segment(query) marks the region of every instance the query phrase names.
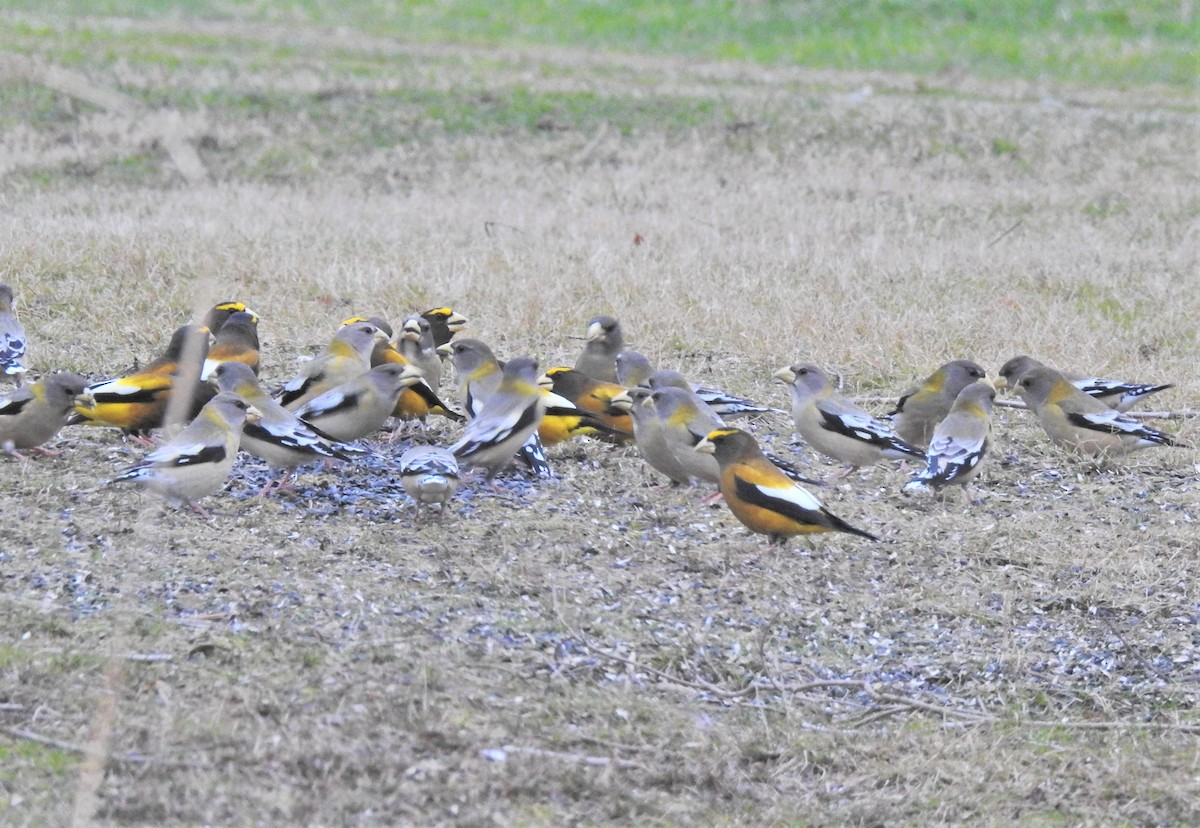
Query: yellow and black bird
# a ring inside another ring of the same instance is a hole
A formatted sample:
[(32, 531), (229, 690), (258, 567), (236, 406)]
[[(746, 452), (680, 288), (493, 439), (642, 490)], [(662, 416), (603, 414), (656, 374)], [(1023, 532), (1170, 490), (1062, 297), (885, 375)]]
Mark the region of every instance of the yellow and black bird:
[(856, 528), (828, 511), (815, 496), (795, 483), (764, 456), (752, 434), (735, 428), (713, 430), (696, 447), (696, 452), (707, 452), (714, 455), (720, 468), (719, 489), (734, 516), (753, 532), (767, 535), (773, 544), (784, 544), (789, 537), (837, 531), (877, 540), (876, 536)]
[(565, 398), (579, 408), (592, 414), (613, 432), (603, 438), (613, 442), (630, 443), (634, 440), (632, 419), (629, 412), (612, 406), (613, 399), (626, 391), (626, 387), (610, 382), (600, 381), (576, 369), (564, 367), (553, 367), (544, 374), (551, 380), (553, 393)]
[(209, 330), (203, 326), (187, 325), (176, 330), (163, 354), (132, 374), (92, 385), (86, 388), (77, 400), (74, 415), (68, 423), (117, 427), (130, 435), (141, 436), (163, 425), (167, 416), (181, 421), (187, 418), (200, 383), (199, 377), (209, 348)]
[(251, 310), (242, 301), (232, 300), (217, 303), (208, 311), (200, 324), (215, 335), (230, 317), (235, 313), (244, 312), (249, 313), (257, 317), (257, 313)]
[(454, 311), (448, 307), (441, 307), (428, 310), (420, 315), (431, 324), (431, 332), (435, 349), (447, 344), (455, 335), (466, 327), (469, 321), (467, 317)]
[(214, 339), (204, 363), (201, 378), (207, 381), (218, 365), (227, 362), (237, 362), (247, 365), (257, 377), (260, 370), (260, 345), (257, 327), (260, 319), (253, 313), (245, 311), (231, 313), (222, 326), (214, 332)]

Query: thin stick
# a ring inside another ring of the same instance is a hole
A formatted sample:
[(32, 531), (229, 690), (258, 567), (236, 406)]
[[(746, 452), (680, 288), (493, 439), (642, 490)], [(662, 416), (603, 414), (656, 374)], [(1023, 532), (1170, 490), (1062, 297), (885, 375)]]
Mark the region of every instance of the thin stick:
[(1025, 219), (1020, 219), (1004, 231), (985, 246), (985, 249), (989, 249), (1005, 238), (1014, 231), (1023, 225)]
[(636, 761), (612, 757), (593, 756), (555, 751), (539, 748), (505, 745), (500, 749), (510, 753), (518, 753), (547, 758), (559, 759), (594, 766), (612, 766), (625, 769), (632, 769), (645, 770), (645, 766)]
[[(1187, 419), (1200, 417), (1200, 409), (1187, 408), (1176, 411), (1130, 411), (1122, 412), (1126, 416), (1141, 419)], [(852, 401), (859, 404), (895, 404), (898, 398), (883, 396), (865, 396), (853, 398)], [(994, 406), (1022, 410), (1029, 409), (1022, 401), (1009, 399), (995, 399)]]

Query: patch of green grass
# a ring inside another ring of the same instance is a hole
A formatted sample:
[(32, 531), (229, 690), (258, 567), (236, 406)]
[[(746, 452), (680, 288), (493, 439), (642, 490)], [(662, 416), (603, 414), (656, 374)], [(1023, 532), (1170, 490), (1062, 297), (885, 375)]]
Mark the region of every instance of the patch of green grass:
[(74, 769), (80, 760), (78, 756), (69, 752), (30, 741), (20, 741), (10, 745), (0, 744), (0, 767), (9, 768), (19, 764), (57, 776), (63, 776)]
[(1195, 13), (1173, 0), (1150, 0), (1133, 5), (1113, 0), (1011, 0), (1002, 4), (977, 0), (841, 0), (837, 2), (731, 2), (720, 0), (662, 3), (655, 0), (630, 0), (618, 4), (584, 0), (501, 0), (483, 5), (463, 0), (425, 0), (397, 6), (384, 0), (366, 0), (348, 5), (320, 0), (298, 0), (285, 6), (270, 4), (237, 5), (211, 0), (183, 2), (116, 0), (101, 2), (13, 0), (9, 7), (39, 14), (118, 16), (138, 19), (175, 18), (352, 28), (369, 34), (423, 42), (568, 45), (580, 47), (846, 69), (873, 69), (927, 73), (960, 68), (988, 77), (1046, 77), (1073, 82), (1194, 86), (1200, 65), (1195, 46), (1200, 29)]

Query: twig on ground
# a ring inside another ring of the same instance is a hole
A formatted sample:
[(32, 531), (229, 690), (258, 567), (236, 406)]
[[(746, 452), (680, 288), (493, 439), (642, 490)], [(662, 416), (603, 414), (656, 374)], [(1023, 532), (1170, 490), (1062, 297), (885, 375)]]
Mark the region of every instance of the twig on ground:
[[(1185, 408), (1177, 411), (1140, 411), (1136, 410), (1123, 412), (1125, 416), (1141, 419), (1187, 419), (1200, 417), (1200, 409)], [(887, 396), (860, 396), (851, 399), (857, 404), (895, 404), (898, 398)], [(1026, 411), (1028, 408), (1023, 401), (1015, 399), (995, 399), (994, 406)]]
[(509, 753), (518, 753), (546, 758), (557, 759), (594, 766), (609, 766), (626, 769), (646, 770), (646, 766), (632, 760), (611, 757), (595, 756), (555, 751), (546, 749), (511, 745), (505, 745), (500, 749)]

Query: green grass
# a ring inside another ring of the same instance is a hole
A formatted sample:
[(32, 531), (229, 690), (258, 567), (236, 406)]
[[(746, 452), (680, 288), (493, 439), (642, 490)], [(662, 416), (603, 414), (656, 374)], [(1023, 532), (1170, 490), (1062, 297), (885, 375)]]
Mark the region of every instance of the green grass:
[(1045, 78), (1088, 84), (1165, 84), (1194, 87), (1200, 70), (1200, 28), (1194, 12), (1178, 0), (1146, 0), (1133, 4), (1112, 0), (1010, 0), (998, 3), (985, 0), (842, 0), (838, 2), (733, 2), (718, 0), (667, 3), (651, 0), (606, 3), (595, 0), (500, 0), (485, 4), (456, 0), (396, 3), (374, 0), (346, 4), (319, 0), (299, 0), (285, 4), (234, 4), (212, 0), (181, 2), (126, 0), (87, 2), (14, 0), (8, 8), (39, 14), (195, 19), (351, 28), (368, 34), (410, 41), (553, 45), (844, 69), (870, 69), (924, 73), (963, 69), (985, 77)]

